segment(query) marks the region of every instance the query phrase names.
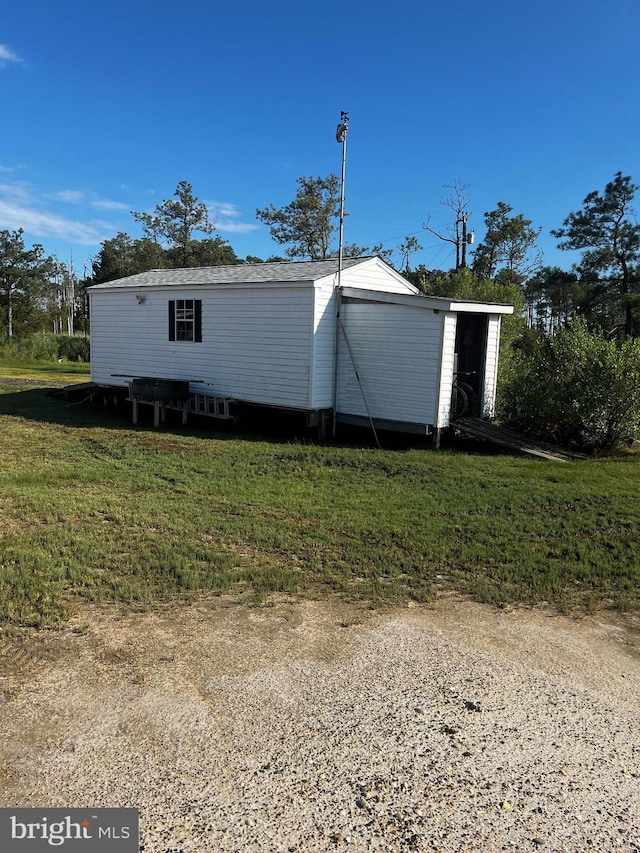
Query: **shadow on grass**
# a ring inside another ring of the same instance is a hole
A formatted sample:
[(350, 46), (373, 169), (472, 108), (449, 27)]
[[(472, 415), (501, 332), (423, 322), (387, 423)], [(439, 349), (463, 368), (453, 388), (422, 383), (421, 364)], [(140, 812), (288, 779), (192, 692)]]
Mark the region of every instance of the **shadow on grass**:
[[(377, 449), (375, 438), (371, 430), (363, 427), (341, 426), (335, 439), (320, 440), (314, 430), (306, 426), (304, 413), (286, 412), (260, 407), (243, 406), (238, 420), (215, 422), (208, 418), (191, 414), (188, 426), (181, 425), (181, 413), (169, 410), (166, 414), (166, 422), (157, 429), (153, 428), (153, 410), (151, 406), (141, 406), (139, 424), (132, 424), (132, 404), (121, 397), (116, 403), (111, 399), (106, 406), (101, 402), (90, 403), (88, 396), (82, 397), (82, 390), (79, 386), (72, 399), (66, 399), (62, 387), (43, 386), (38, 380), (0, 380), (0, 389), (19, 385), (20, 390), (0, 392), (0, 415), (10, 416), (72, 428), (96, 428), (126, 432), (137, 431), (221, 440), (230, 439), (277, 444), (293, 443), (350, 448)], [(444, 433), (441, 449), (471, 455), (487, 456), (508, 455), (508, 451), (480, 440)], [(433, 450), (432, 436), (421, 436), (398, 432), (381, 431), (377, 435), (384, 450), (403, 452), (417, 449)], [(39, 387), (31, 387), (36, 382)]]
[(158, 428), (153, 428), (153, 407), (141, 405), (138, 425), (132, 423), (132, 405), (121, 396), (116, 402), (110, 398), (105, 406), (102, 401), (90, 402), (88, 395), (82, 396), (82, 389), (73, 392), (74, 399), (65, 399), (63, 388), (57, 387), (30, 387), (35, 380), (19, 380), (20, 390), (1, 392), (2, 386), (14, 388), (14, 381), (0, 380), (0, 416), (7, 416), (72, 428), (95, 428), (127, 432), (136, 431), (201, 438), (228, 439), (242, 439), (247, 441), (276, 443), (289, 442), (314, 443), (312, 432), (305, 426), (304, 415), (281, 413), (258, 409), (250, 413), (243, 412), (240, 423), (217, 421), (198, 415), (190, 415), (188, 426), (181, 425), (181, 413), (169, 409), (166, 413), (166, 422)]
[[(203, 419), (194, 420), (186, 427), (181, 425), (181, 417), (178, 412), (168, 411), (166, 422), (157, 429), (153, 429), (153, 411), (151, 406), (141, 406), (138, 426), (132, 423), (132, 404), (122, 398), (104, 405), (102, 401), (91, 402), (88, 395), (79, 388), (73, 391), (72, 398), (66, 399), (62, 387), (42, 387), (32, 388), (30, 380), (21, 380), (21, 390), (0, 392), (0, 416), (6, 416), (71, 428), (93, 428), (127, 432), (132, 431), (166, 433), (197, 437), (228, 438), (236, 436), (231, 427), (212, 430), (210, 422)], [(14, 384), (0, 379), (0, 389)]]

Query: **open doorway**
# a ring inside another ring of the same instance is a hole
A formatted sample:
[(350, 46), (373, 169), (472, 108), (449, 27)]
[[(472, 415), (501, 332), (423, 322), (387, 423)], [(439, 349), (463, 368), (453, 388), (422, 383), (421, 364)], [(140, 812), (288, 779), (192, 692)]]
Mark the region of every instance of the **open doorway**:
[[(488, 324), (487, 315), (482, 314), (458, 313), (457, 320), (455, 347), (454, 374), (454, 409), (457, 415), (481, 416), (484, 385), (486, 348)], [(456, 388), (464, 389), (456, 397)], [(461, 410), (461, 400), (464, 400), (464, 411)]]

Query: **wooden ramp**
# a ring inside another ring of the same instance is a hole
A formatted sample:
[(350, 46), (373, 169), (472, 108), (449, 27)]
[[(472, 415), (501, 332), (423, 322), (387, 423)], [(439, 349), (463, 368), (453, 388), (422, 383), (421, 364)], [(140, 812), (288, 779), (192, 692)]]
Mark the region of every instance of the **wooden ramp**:
[(556, 461), (567, 461), (588, 458), (583, 454), (569, 451), (559, 447), (532, 439), (514, 431), (498, 426), (488, 421), (475, 417), (462, 417), (452, 422), (452, 426), (461, 432), (538, 458)]
[(64, 387), (60, 390), (65, 399), (72, 399), (80, 396), (83, 397), (92, 393), (92, 392), (99, 387), (92, 381), (86, 381), (88, 382), (75, 383)]

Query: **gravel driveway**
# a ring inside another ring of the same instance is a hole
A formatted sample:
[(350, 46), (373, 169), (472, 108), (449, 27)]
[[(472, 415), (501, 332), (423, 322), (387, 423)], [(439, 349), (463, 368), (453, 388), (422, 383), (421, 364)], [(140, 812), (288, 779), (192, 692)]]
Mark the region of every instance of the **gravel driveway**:
[(576, 620), (524, 609), (498, 610), (452, 598), (431, 605), (374, 613), (339, 602), (280, 603), (272, 607), (252, 608), (217, 601), (125, 616), (112, 609), (90, 609), (63, 631), (0, 640), (0, 806), (134, 806), (140, 809), (141, 849), (148, 853), (263, 851), (528, 851), (640, 851), (640, 619), (598, 615)]

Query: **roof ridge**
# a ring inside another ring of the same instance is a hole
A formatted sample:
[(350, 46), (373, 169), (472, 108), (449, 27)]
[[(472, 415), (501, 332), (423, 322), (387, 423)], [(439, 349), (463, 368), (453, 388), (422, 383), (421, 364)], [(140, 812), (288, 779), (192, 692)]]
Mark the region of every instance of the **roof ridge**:
[[(339, 264), (338, 257), (308, 261), (278, 261), (250, 264), (232, 264), (197, 267), (168, 268), (148, 270), (90, 286), (95, 288), (143, 286), (153, 283), (160, 285), (191, 285), (235, 283), (239, 284), (278, 283), (292, 283), (298, 281), (314, 281), (338, 272)], [(343, 269), (348, 269), (373, 259), (377, 256), (343, 258)], [(156, 280), (149, 283), (150, 277)]]

